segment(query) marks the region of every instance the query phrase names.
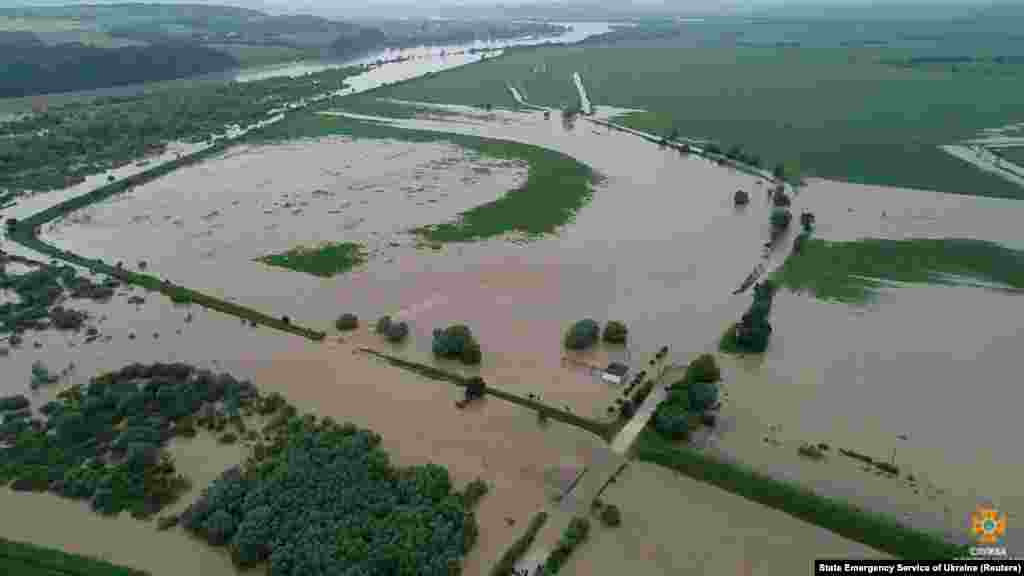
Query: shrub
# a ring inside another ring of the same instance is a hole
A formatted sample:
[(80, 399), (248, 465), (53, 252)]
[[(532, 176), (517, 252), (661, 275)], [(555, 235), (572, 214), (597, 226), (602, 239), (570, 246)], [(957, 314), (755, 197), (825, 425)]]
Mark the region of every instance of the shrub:
[(237, 526), (235, 520), (231, 514), (222, 509), (212, 512), (204, 523), (203, 530), (207, 538), (207, 542), (214, 546), (221, 546), (226, 544), (235, 533)]
[(825, 458), (824, 452), (817, 446), (805, 443), (798, 448), (798, 453), (802, 456), (815, 460), (821, 460)]
[(348, 331), (357, 329), (359, 325), (358, 317), (354, 314), (350, 313), (344, 313), (336, 320), (336, 328), (340, 331)]
[(395, 343), (399, 343), (405, 340), (409, 333), (409, 327), (406, 321), (401, 321), (399, 322), (389, 324), (385, 333), (386, 339), (390, 342)]
[(770, 221), (772, 227), (777, 230), (783, 230), (789, 227), (791, 219), (791, 214), (789, 210), (784, 208), (776, 208), (771, 212)]
[(711, 408), (718, 403), (719, 391), (717, 384), (706, 382), (692, 382), (687, 387), (688, 402), (692, 410), (696, 412), (702, 412)]
[(685, 381), (687, 384), (697, 382), (717, 382), (721, 380), (721, 371), (714, 356), (706, 353), (700, 355), (688, 365), (685, 375)]
[(603, 524), (608, 527), (618, 527), (621, 523), (621, 513), (618, 507), (612, 503), (607, 505), (604, 505), (600, 513), (600, 518)]
[(467, 364), (479, 364), (482, 355), (480, 348), (468, 326), (462, 325), (454, 325), (447, 328), (435, 330), (433, 336), (433, 351), (436, 356), (453, 359), (458, 359)]
[(582, 350), (591, 346), (597, 342), (600, 335), (600, 326), (595, 320), (589, 319), (585, 319), (577, 322), (570, 328), (565, 337), (564, 343), (566, 348), (573, 350)]
[(7, 411), (22, 410), (30, 406), (30, 401), (25, 395), (17, 395), (0, 397), (0, 412)]
[(218, 440), (220, 444), (234, 444), (237, 442), (238, 438), (236, 434), (231, 432), (228, 432), (221, 436)]
[(815, 218), (813, 213), (807, 212), (802, 212), (800, 218), (800, 222), (802, 227), (805, 231), (809, 233), (813, 228), (815, 222)]
[(478, 478), (469, 483), (462, 494), (463, 503), (467, 509), (473, 509), (484, 495), (486, 495), (489, 490), (488, 485), (482, 480)]
[(391, 317), (386, 315), (379, 318), (377, 322), (375, 328), (376, 333), (384, 335), (387, 334), (390, 327), (392, 323)]
[(682, 404), (664, 402), (658, 406), (653, 416), (652, 423), (655, 430), (664, 437), (674, 440), (684, 440), (688, 438), (690, 430), (687, 419), (690, 413), (687, 410), (687, 406)]
[(549, 555), (541, 569), (541, 575), (546, 576), (556, 575), (568, 559), (574, 549), (584, 542), (589, 535), (590, 525), (589, 521), (583, 517), (574, 517), (553, 550)]
[(474, 342), (466, 345), (463, 349), (461, 356), (461, 361), (467, 365), (477, 365), (481, 363), (482, 357), (482, 352), (479, 344)]
[(611, 343), (625, 343), (627, 339), (628, 329), (624, 323), (617, 321), (609, 321), (606, 325), (603, 334), (603, 341)]
[(486, 390), (486, 383), (480, 376), (475, 376), (466, 381), (465, 392), (465, 400), (468, 401), (485, 396)]

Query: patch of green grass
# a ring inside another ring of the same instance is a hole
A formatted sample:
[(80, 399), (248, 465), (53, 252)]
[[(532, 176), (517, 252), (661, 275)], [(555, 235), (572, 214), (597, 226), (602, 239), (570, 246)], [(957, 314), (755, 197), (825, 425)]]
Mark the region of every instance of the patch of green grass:
[(0, 538), (0, 573), (21, 576), (145, 576), (149, 573), (133, 569), (113, 565), (103, 561), (77, 555), (69, 554), (62, 551)]
[(735, 144), (760, 157), (767, 168), (781, 163), (798, 163), (805, 175), (876, 185), (888, 185), (984, 196), (1023, 198), (1024, 188), (980, 170), (940, 150), (938, 146), (970, 138), (983, 128), (1005, 125), (1024, 117), (1024, 102), (1014, 96), (1024, 89), (1024, 65), (1013, 75), (990, 76), (894, 67), (881, 61), (914, 55), (912, 49), (864, 47), (796, 48), (721, 46), (687, 46), (687, 35), (680, 38), (626, 45), (512, 50), (501, 57), (373, 91), (372, 95), (409, 100), (475, 105), (485, 102), (512, 106), (506, 81), (522, 88), (529, 103), (559, 108), (577, 102), (571, 74), (580, 71), (593, 104), (647, 110), (623, 118), (630, 127), (664, 135), (676, 127), (682, 136), (713, 139), (727, 149)]
[(366, 256), (363, 247), (356, 243), (341, 242), (337, 243), (328, 243), (315, 247), (297, 247), (282, 253), (263, 256), (255, 260), (270, 265), (289, 269), (323, 277), (331, 277), (350, 270), (366, 261)]
[(776, 275), (778, 281), (794, 291), (807, 292), (818, 298), (836, 300), (848, 303), (863, 303), (870, 300), (887, 282), (903, 282), (954, 285), (965, 283), (966, 278), (1024, 290), (1024, 252), (989, 242), (969, 239), (918, 239), (902, 240), (866, 239), (850, 242), (832, 242), (819, 239), (808, 239), (800, 254), (791, 254)]
[(965, 547), (948, 542), (939, 536), (914, 530), (890, 518), (861, 509), (844, 501), (827, 498), (798, 485), (782, 482), (737, 463), (725, 461), (689, 448), (677, 446), (665, 440), (648, 426), (639, 435), (634, 446), (634, 453), (637, 458), (673, 469), (696, 480), (707, 483), (828, 530), (847, 538), (900, 558), (935, 559), (950, 559), (966, 555)]
[(399, 128), (384, 123), (368, 122), (340, 117), (305, 114), (272, 125), (254, 137), (263, 140), (283, 140), (341, 134), (357, 137), (391, 139), (415, 142), (445, 141), (491, 158), (525, 161), (529, 164), (529, 174), (525, 183), (494, 201), (479, 205), (461, 214), (454, 221), (418, 228), (412, 231), (428, 242), (466, 242), (490, 238), (514, 232), (534, 237), (556, 232), (558, 228), (571, 222), (575, 215), (592, 197), (593, 187), (601, 177), (587, 166), (564, 154), (537, 146), (488, 138)]

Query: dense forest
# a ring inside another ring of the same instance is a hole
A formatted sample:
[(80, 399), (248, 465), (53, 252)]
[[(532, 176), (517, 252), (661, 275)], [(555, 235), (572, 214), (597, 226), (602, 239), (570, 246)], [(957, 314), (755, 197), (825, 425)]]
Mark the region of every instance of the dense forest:
[(53, 46), (36, 46), (29, 50), (16, 50), (0, 51), (0, 97), (20, 97), (29, 95), (90, 89), (179, 78), (230, 69), (239, 65), (236, 59), (226, 53), (202, 46), (179, 43), (172, 43), (114, 48), (97, 48), (78, 43)]

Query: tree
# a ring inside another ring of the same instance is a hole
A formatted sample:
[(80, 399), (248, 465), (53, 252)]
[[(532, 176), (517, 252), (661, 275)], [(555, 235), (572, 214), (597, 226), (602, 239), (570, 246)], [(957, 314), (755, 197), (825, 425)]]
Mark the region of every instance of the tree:
[(390, 316), (386, 315), (380, 318), (377, 322), (375, 327), (375, 331), (379, 334), (386, 334), (392, 322)]
[(773, 228), (777, 230), (785, 230), (789, 226), (791, 219), (791, 215), (790, 211), (784, 208), (774, 208), (770, 217), (770, 222)]
[(702, 412), (713, 407), (718, 403), (719, 395), (719, 389), (716, 383), (709, 382), (692, 382), (687, 388), (687, 392), (689, 404), (692, 410), (696, 412)]
[(749, 195), (746, 191), (742, 190), (737, 190), (734, 195), (734, 204), (737, 206), (743, 206), (749, 204)]
[(714, 356), (706, 353), (700, 355), (688, 365), (684, 378), (684, 383), (688, 385), (696, 382), (711, 383), (717, 382), (721, 380), (721, 371)]
[(386, 338), (389, 342), (396, 343), (402, 342), (409, 334), (409, 325), (404, 321), (395, 323), (391, 323), (387, 328), (385, 335)]
[(358, 328), (359, 324), (358, 318), (355, 314), (349, 313), (344, 313), (336, 320), (336, 328), (340, 331), (349, 331)]
[(570, 328), (565, 337), (564, 344), (566, 348), (574, 350), (582, 350), (591, 346), (597, 342), (600, 336), (600, 326), (594, 319), (585, 319), (577, 322)]
[(786, 171), (785, 167), (783, 163), (779, 162), (775, 166), (772, 173), (775, 178), (779, 180), (786, 180)]
[(603, 341), (611, 343), (625, 343), (628, 335), (628, 330), (625, 324), (619, 321), (609, 321), (606, 325), (603, 334)]

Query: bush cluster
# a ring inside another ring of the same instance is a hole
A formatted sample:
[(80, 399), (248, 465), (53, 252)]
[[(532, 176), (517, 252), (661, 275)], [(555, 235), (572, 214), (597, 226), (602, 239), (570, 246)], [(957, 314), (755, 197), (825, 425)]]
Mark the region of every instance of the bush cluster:
[(435, 356), (452, 359), (457, 359), (468, 365), (478, 365), (482, 359), (482, 354), (480, 346), (468, 326), (464, 325), (453, 325), (443, 329), (435, 329), (433, 333), (433, 342), (432, 349)]
[(545, 561), (540, 572), (541, 576), (550, 576), (558, 573), (567, 561), (574, 549), (584, 542), (588, 537), (590, 529), (590, 522), (584, 517), (574, 517), (558, 542)]
[(41, 419), (27, 417), (5, 423), (0, 429), (0, 441), (8, 444), (0, 450), (0, 484), (12, 483), (14, 489), (53, 492), (68, 498), (87, 500), (96, 512), (111, 515), (127, 509), (136, 517), (145, 518), (159, 511), (188, 488), (188, 481), (175, 471), (173, 463), (163, 447), (172, 436), (194, 434), (191, 417), (199, 408), (222, 401), (229, 411), (237, 411), (258, 396), (252, 383), (238, 381), (226, 374), (218, 375), (180, 363), (157, 365), (131, 364), (117, 371), (100, 375), (60, 393), (57, 399), (40, 407)]
[(773, 280), (769, 279), (754, 285), (754, 298), (751, 305), (738, 323), (729, 328), (720, 342), (720, 349), (725, 352), (754, 353), (761, 353), (766, 350), (772, 329), (768, 319), (773, 299), (778, 287)]
[(475, 519), (461, 494), (454, 491), (447, 469), (433, 464), (402, 469), (394, 467), (380, 447), (380, 436), (370, 431), (309, 416), (294, 417), (281, 427), (273, 440), (245, 463), (222, 474), (180, 518), (185, 529), (214, 545), (227, 545), (236, 564), (245, 567), (267, 562), (273, 576), (375, 575), (379, 574), (448, 576), (459, 572), (462, 559), (475, 542), (477, 531)]

